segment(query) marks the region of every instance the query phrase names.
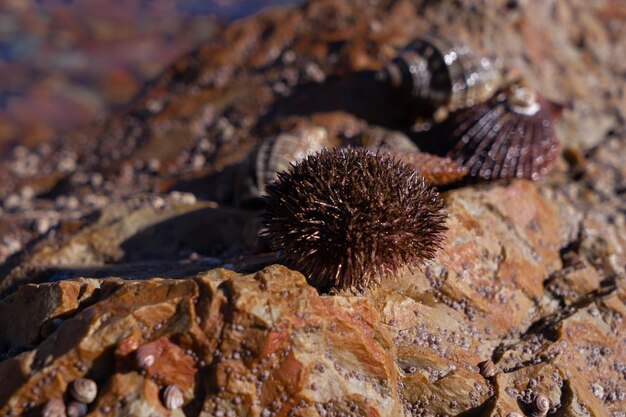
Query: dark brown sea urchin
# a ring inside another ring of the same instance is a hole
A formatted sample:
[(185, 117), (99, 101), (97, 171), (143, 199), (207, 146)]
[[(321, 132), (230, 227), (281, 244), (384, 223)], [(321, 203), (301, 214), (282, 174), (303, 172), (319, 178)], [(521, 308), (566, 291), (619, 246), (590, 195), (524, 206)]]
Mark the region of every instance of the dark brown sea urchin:
[(433, 257), (440, 245), (446, 228), (444, 224), (446, 215), (443, 209), (443, 202), (434, 188), (430, 187), (411, 167), (388, 156), (365, 149), (329, 149), (308, 157), (285, 172), (279, 174), (279, 179), (267, 187), (267, 209), (265, 217), (269, 241), (288, 263), (308, 276), (310, 282), (321, 290), (351, 287), (362, 288), (394, 273), (403, 265), (416, 266)]

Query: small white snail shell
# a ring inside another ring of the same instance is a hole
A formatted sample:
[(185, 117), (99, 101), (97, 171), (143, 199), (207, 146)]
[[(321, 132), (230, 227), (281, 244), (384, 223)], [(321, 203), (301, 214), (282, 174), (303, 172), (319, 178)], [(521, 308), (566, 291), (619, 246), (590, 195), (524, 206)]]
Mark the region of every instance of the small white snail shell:
[(59, 398), (55, 398), (48, 401), (45, 405), (42, 410), (42, 417), (66, 417), (66, 408), (63, 400)]
[(157, 358), (160, 353), (159, 349), (153, 344), (148, 344), (139, 347), (135, 353), (135, 360), (138, 367), (144, 369), (149, 368), (155, 363)]
[(162, 394), (162, 400), (165, 407), (171, 410), (180, 408), (184, 404), (184, 399), (182, 391), (175, 385), (168, 385), (164, 390)]
[(70, 389), (70, 393), (73, 398), (78, 401), (87, 404), (93, 402), (97, 395), (97, 384), (93, 380), (85, 378), (79, 378), (72, 382)]
[(71, 401), (67, 406), (66, 413), (67, 417), (82, 417), (86, 415), (87, 413), (88, 408), (87, 404), (77, 401)]
[(536, 394), (533, 400), (533, 407), (531, 415), (533, 417), (542, 417), (546, 415), (550, 408), (550, 401), (545, 395), (541, 394)]

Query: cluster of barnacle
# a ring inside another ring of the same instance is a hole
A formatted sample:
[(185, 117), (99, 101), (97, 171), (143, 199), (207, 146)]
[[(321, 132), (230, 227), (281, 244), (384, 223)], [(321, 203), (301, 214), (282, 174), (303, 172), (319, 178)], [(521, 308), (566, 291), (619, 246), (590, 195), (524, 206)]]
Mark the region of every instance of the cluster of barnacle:
[(237, 195), (240, 201), (263, 196), (267, 207), (265, 218), (267, 239), (287, 262), (307, 275), (310, 281), (320, 289), (341, 288), (361, 288), (395, 273), (403, 266), (414, 267), (433, 257), (443, 238), (445, 216), (442, 200), (429, 184), (440, 185), (457, 181), (466, 176), (488, 179), (517, 177), (535, 180), (546, 174), (558, 155), (558, 142), (554, 131), (550, 103), (519, 81), (504, 83), (499, 68), (489, 59), (477, 55), (468, 46), (460, 46), (442, 37), (423, 37), (412, 42), (377, 74), (376, 81), (385, 85), (418, 114), (433, 114), (436, 109), (447, 109), (447, 117), (431, 129), (431, 137), (446, 149), (439, 155), (421, 152), (412, 140), (401, 134), (359, 141), (360, 148), (332, 148), (327, 132), (321, 128), (307, 128), (275, 136), (263, 142), (252, 155), (240, 178)]

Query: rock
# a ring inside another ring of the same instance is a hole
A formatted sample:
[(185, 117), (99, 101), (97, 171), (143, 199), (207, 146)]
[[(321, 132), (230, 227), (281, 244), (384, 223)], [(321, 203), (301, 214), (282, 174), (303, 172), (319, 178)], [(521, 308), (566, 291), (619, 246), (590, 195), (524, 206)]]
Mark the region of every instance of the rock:
[[(216, 41), (177, 61), (127, 110), (94, 127), (33, 150), (18, 148), (8, 163), (0, 166), (1, 217), (0, 222), (0, 381), (0, 415), (35, 415), (48, 400), (65, 397), (70, 382), (84, 376), (98, 383), (98, 396), (88, 410), (95, 415), (322, 416), (531, 415), (534, 396), (543, 394), (550, 402), (549, 414), (622, 417), (626, 402), (623, 385), (626, 248), (625, 188), (626, 132), (623, 98), (623, 8), (610, 1), (485, 2), (473, 0), (432, 2), (319, 0), (291, 8), (278, 8), (227, 26)], [(442, 189), (449, 215), (447, 240), (435, 259), (420, 270), (407, 270), (361, 293), (318, 294), (299, 273), (280, 266), (280, 254), (267, 252), (257, 211), (235, 208), (233, 185), (241, 164), (264, 138), (302, 128), (324, 128), (335, 146), (350, 146), (369, 136), (419, 138), (403, 108), (373, 82), (373, 74), (413, 36), (438, 28), (501, 60), (549, 97), (565, 106), (557, 127), (569, 155), (551, 176), (535, 183), (522, 180), (454, 184)], [(183, 394), (183, 408), (169, 411), (161, 403), (163, 388), (175, 384)], [(137, 366), (136, 351), (142, 346), (157, 353), (154, 362)], [(478, 366), (490, 359), (496, 375), (485, 379)]]
[[(29, 350), (0, 362), (0, 375), (16, 374), (11, 385), (1, 390), (1, 412), (22, 412), (22, 403), (37, 405), (62, 395), (71, 381), (86, 375), (98, 382), (100, 392), (93, 407), (104, 415), (124, 415), (136, 409), (165, 415), (158, 393), (167, 385), (178, 385), (185, 397), (184, 411), (201, 414), (270, 415), (282, 413), (374, 415), (487, 413), (526, 413), (535, 393), (546, 395), (556, 411), (578, 414), (584, 408), (597, 415), (620, 408), (624, 398), (618, 382), (621, 370), (612, 365), (624, 359), (619, 346), (624, 333), (623, 287), (590, 282), (570, 295), (569, 308), (552, 308), (553, 293), (544, 291), (543, 278), (568, 271), (559, 251), (570, 243), (568, 230), (581, 220), (575, 217), (557, 220), (565, 211), (539, 192), (539, 186), (521, 180), (508, 184), (452, 191), (446, 195), (450, 212), (448, 242), (435, 261), (421, 271), (407, 271), (358, 296), (345, 292), (332, 296), (318, 295), (299, 273), (275, 265), (248, 276), (220, 269), (176, 279), (122, 280), (118, 278), (90, 279), (82, 278), (23, 287), (0, 303), (0, 327), (7, 352), (23, 344)], [(135, 364), (134, 351), (149, 344), (157, 351), (155, 362), (142, 369)], [(40, 321), (61, 316), (65, 319), (55, 332), (44, 338), (35, 329)], [(478, 363), (493, 357), (498, 372), (491, 383), (480, 374)], [(603, 389), (604, 397), (598, 400), (590, 381)], [(21, 321), (15, 322), (10, 312), (22, 311)], [(45, 306), (28, 300), (47, 300)]]
[[(397, 415), (401, 407), (396, 386), (397, 373), (390, 352), (391, 340), (379, 321), (378, 314), (363, 297), (325, 297), (317, 295), (300, 274), (275, 265), (248, 277), (224, 270), (216, 270), (183, 280), (154, 280), (139, 282), (115, 280), (79, 280), (76, 284), (97, 294), (82, 302), (75, 298), (80, 307), (56, 332), (41, 342), (35, 350), (7, 359), (0, 364), (0, 374), (14, 382), (2, 388), (2, 413), (21, 413), (25, 402), (37, 405), (49, 397), (62, 395), (70, 381), (87, 374), (100, 383), (100, 391), (94, 407), (106, 415), (132, 410), (151, 410), (165, 414), (158, 400), (158, 387), (173, 384), (182, 389), (190, 408), (207, 413), (228, 412), (262, 414), (263, 410), (298, 409), (355, 410), (382, 415)], [(159, 356), (143, 377), (130, 359), (134, 350), (147, 343), (160, 344)], [(57, 283), (35, 286), (39, 292), (55, 287), (69, 297), (78, 294)], [(21, 298), (19, 291), (12, 297)]]

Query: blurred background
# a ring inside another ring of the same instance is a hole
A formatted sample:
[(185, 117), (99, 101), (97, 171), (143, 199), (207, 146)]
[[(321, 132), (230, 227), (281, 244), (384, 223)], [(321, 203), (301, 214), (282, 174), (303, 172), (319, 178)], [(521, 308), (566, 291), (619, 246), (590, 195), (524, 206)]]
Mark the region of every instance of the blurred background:
[(0, 5), (0, 156), (6, 156), (17, 143), (30, 147), (44, 142), (60, 132), (78, 128), (102, 119), (109, 113), (124, 106), (137, 94), (147, 81), (154, 78), (176, 58), (192, 50), (216, 34), (224, 24), (254, 13), (265, 7), (296, 3), (297, 0), (16, 0), (1, 0)]

